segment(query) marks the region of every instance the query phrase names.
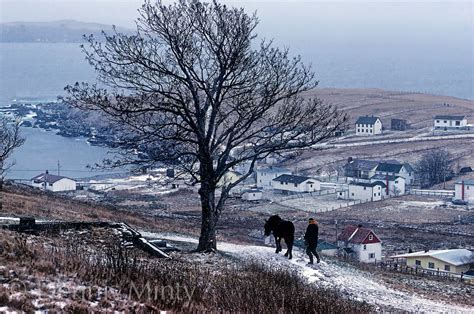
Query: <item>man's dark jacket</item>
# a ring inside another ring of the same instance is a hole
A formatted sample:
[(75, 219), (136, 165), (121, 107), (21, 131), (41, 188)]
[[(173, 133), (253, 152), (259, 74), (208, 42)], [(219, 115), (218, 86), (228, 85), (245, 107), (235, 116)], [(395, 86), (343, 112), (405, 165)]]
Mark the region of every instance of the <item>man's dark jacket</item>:
[(316, 224), (309, 224), (306, 230), (306, 232), (304, 236), (305, 242), (306, 242), (308, 246), (317, 246), (318, 240), (318, 225)]

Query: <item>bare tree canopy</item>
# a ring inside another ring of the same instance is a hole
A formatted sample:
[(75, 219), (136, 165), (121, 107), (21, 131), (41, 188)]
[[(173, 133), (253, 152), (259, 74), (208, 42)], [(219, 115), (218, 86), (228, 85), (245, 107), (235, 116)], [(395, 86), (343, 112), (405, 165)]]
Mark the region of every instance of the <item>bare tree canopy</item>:
[[(18, 120), (14, 122), (9, 121), (6, 117), (0, 116), (0, 192), (3, 187), (3, 182), (7, 171), (12, 165), (13, 167), (14, 162), (8, 162), (7, 160), (12, 154), (15, 149), (19, 147), (23, 144), (25, 140), (21, 137), (20, 132), (20, 121)], [(2, 208), (2, 200), (0, 195), (0, 211)]]
[[(324, 104), (317, 98), (304, 98), (301, 94), (315, 87), (317, 83), (310, 68), (302, 63), (299, 57), (291, 57), (287, 49), (281, 50), (274, 47), (271, 41), (257, 41), (255, 31), (258, 21), (257, 16), (246, 14), (243, 9), (229, 7), (216, 1), (209, 3), (193, 0), (181, 0), (168, 6), (159, 1), (146, 1), (139, 11), (136, 34), (132, 36), (118, 33), (105, 34), (105, 42), (101, 43), (91, 36), (87, 38), (89, 45), (84, 50), (91, 65), (95, 67), (99, 80), (106, 88), (84, 83), (66, 87), (68, 94), (66, 100), (83, 109), (101, 111), (122, 130), (120, 146), (124, 153), (119, 163), (171, 164), (193, 178), (194, 182), (200, 185), (199, 193), (202, 207), (202, 227), (198, 250), (204, 251), (216, 249), (216, 224), (231, 189), (250, 175), (254, 164), (274, 152), (297, 151), (307, 148), (330, 137), (345, 124), (347, 117), (332, 106)], [(239, 181), (218, 187), (218, 183), (230, 169), (242, 162), (249, 162), (252, 166)], [(130, 152), (140, 151), (138, 160)]]
[(416, 164), (417, 172), (420, 176), (421, 184), (422, 186), (427, 187), (443, 182), (452, 178), (453, 174), (453, 159), (450, 153), (445, 150), (442, 149), (438, 150), (433, 150), (423, 155), (419, 162)]

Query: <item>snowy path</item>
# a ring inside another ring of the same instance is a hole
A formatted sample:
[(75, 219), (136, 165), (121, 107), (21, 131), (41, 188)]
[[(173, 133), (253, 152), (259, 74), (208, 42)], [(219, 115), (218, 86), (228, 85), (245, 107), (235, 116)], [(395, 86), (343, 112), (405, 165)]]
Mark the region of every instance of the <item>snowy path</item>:
[(474, 134), (457, 134), (453, 135), (444, 135), (434, 136), (420, 137), (416, 136), (408, 138), (381, 139), (374, 139), (370, 141), (359, 141), (347, 143), (328, 143), (316, 144), (311, 147), (318, 148), (327, 148), (325, 149), (334, 148), (353, 147), (380, 144), (393, 144), (414, 142), (429, 141), (450, 140), (465, 139), (474, 138)]
[[(355, 299), (367, 302), (376, 306), (384, 307), (389, 306), (403, 311), (416, 312), (441, 313), (474, 313), (474, 309), (467, 306), (449, 304), (424, 298), (415, 294), (396, 290), (386, 286), (372, 278), (365, 273), (351, 267), (345, 267), (337, 264), (331, 261), (328, 262), (322, 261), (320, 265), (312, 267), (307, 267), (304, 252), (300, 250), (294, 251), (294, 260), (289, 260), (283, 257), (283, 254), (274, 254), (274, 248), (262, 246), (246, 245), (242, 245), (220, 242), (217, 247), (222, 251), (241, 259), (252, 259), (263, 262), (269, 265), (277, 265), (289, 267), (297, 271), (310, 282), (326, 288), (332, 288), (342, 291)], [(197, 244), (197, 240), (192, 238), (167, 234), (148, 234), (144, 232), (144, 236), (150, 235), (173, 241), (193, 242)]]

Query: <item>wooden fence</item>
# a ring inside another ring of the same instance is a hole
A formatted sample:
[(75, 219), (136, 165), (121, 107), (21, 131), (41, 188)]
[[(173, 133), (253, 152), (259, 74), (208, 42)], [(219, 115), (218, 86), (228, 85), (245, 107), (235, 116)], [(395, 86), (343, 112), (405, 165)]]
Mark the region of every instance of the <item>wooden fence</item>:
[(410, 266), (402, 263), (398, 263), (391, 261), (376, 261), (373, 265), (385, 271), (397, 272), (399, 273), (408, 274), (421, 277), (429, 277), (444, 280), (460, 281), (462, 282), (467, 281), (471, 281), (470, 277), (466, 278), (464, 274), (455, 273), (438, 269), (429, 269), (420, 267)]

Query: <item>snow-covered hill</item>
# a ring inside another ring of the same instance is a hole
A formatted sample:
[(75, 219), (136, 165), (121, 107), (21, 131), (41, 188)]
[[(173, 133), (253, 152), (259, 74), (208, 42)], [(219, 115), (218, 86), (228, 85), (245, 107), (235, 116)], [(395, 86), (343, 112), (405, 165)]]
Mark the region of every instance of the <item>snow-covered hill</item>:
[[(470, 307), (445, 303), (428, 299), (415, 293), (411, 293), (396, 290), (387, 286), (369, 273), (361, 271), (350, 266), (331, 260), (322, 261), (320, 265), (306, 266), (307, 260), (305, 253), (301, 250), (296, 250), (293, 260), (289, 260), (280, 255), (275, 254), (274, 248), (262, 246), (242, 245), (220, 242), (218, 246), (219, 250), (227, 253), (236, 258), (246, 260), (252, 259), (271, 266), (276, 265), (288, 267), (299, 272), (301, 276), (307, 279), (309, 284), (315, 284), (327, 288), (337, 289), (352, 298), (375, 305), (379, 310), (393, 309), (412, 312), (441, 313), (474, 313), (474, 309)], [(197, 239), (169, 234), (153, 234), (142, 232), (144, 236), (158, 237), (172, 241), (188, 242), (197, 243)]]

